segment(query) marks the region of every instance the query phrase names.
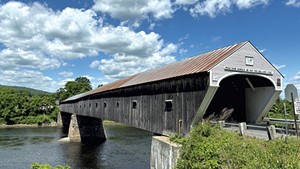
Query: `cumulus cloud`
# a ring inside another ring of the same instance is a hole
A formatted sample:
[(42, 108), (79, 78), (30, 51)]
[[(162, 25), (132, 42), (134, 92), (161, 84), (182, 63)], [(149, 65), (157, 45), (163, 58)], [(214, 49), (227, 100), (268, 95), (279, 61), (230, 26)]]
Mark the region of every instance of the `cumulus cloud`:
[(152, 32), (148, 34), (142, 31), (136, 33), (126, 27), (119, 26), (117, 27), (107, 27), (101, 30), (100, 34), (93, 36), (95, 37), (92, 42), (95, 46), (102, 48), (105, 52), (111, 55), (111, 59), (105, 59), (93, 61), (90, 65), (91, 68), (97, 68), (106, 75), (114, 79), (117, 79), (156, 67), (175, 61), (175, 58), (171, 54), (177, 51), (177, 45), (171, 43), (169, 44), (165, 44), (158, 34)]
[(71, 72), (64, 71), (62, 72), (57, 73), (62, 76), (67, 77), (73, 76), (73, 74), (75, 73)]
[(39, 52), (29, 51), (25, 51), (21, 49), (11, 49), (7, 48), (0, 51), (0, 59), (1, 57), (0, 64), (0, 69), (8, 69), (20, 67), (27, 68), (38, 68), (41, 70), (57, 68), (61, 66), (61, 65), (60, 61), (55, 58), (47, 57), (43, 55), (43, 54)]
[[(177, 46), (173, 44), (169, 44), (166, 46), (162, 46), (163, 42), (162, 44), (160, 41), (159, 48), (155, 49), (152, 54), (144, 57), (140, 57), (136, 55), (126, 55), (123, 53), (118, 53), (113, 55), (111, 59), (102, 59), (99, 61), (97, 60), (91, 63), (90, 67), (94, 67), (92, 68), (98, 67), (98, 69), (106, 75), (104, 81), (107, 81), (114, 80), (126, 77), (129, 75), (131, 75), (150, 69), (164, 65), (168, 63), (173, 62), (175, 61), (175, 57), (171, 56), (171, 53), (177, 51)], [(146, 50), (147, 46), (145, 46)]]
[(149, 17), (149, 16), (153, 17), (157, 19), (171, 18), (174, 11), (172, 7), (172, 4), (170, 0), (150, 0), (152, 1), (146, 0), (94, 0), (95, 3), (93, 7), (94, 10), (97, 11), (104, 13), (108, 13), (111, 17), (124, 20), (144, 19)]
[(294, 82), (300, 83), (300, 71), (295, 75), (293, 76), (291, 80)]
[[(176, 59), (170, 54), (176, 51), (177, 47), (174, 43), (166, 44), (159, 34), (153, 32), (147, 33), (143, 31), (136, 32), (131, 28), (123, 25), (113, 26), (108, 24), (91, 9), (86, 10), (80, 9), (67, 8), (61, 11), (54, 11), (39, 3), (26, 4), (12, 1), (5, 4), (0, 5), (0, 58), (1, 56), (0, 64), (1, 68), (13, 71), (18, 68), (24, 72), (28, 69), (36, 69), (43, 70), (52, 69), (68, 65), (67, 60), (99, 55), (99, 51), (104, 53), (111, 58), (95, 61), (90, 64), (90, 68), (97, 68), (104, 73), (107, 78), (114, 78), (123, 77), (145, 70), (174, 61)], [(171, 5), (170, 1), (164, 0), (158, 0), (154, 1), (136, 1), (138, 7), (143, 7), (141, 17), (146, 17), (151, 14), (155, 19), (167, 18), (171, 17), (172, 13)], [(59, 74), (63, 76), (71, 76), (71, 72), (60, 72)], [(109, 1), (97, 1), (95, 5), (102, 3), (106, 3)], [(17, 74), (12, 73), (11, 76), (18, 78)], [(35, 70), (35, 73), (42, 72)], [(149, 61), (149, 65), (144, 63)], [(120, 3), (122, 1), (115, 1)], [(137, 22), (137, 28), (139, 23)]]
[[(0, 42), (6, 47), (12, 49), (19, 48), (25, 51), (40, 51), (45, 55), (53, 56), (59, 58), (76, 58), (88, 56), (93, 56), (97, 55), (97, 50), (88, 46), (87, 42), (89, 41), (92, 33), (99, 22), (94, 17), (97, 15), (91, 10), (83, 10), (67, 8), (62, 11), (55, 12), (38, 3), (34, 3), (30, 5), (18, 2), (9, 2), (0, 6)], [(35, 54), (39, 56), (39, 53)]]
[(269, 0), (206, 0), (202, 1), (197, 1), (189, 10), (192, 16), (196, 17), (200, 15), (207, 15), (210, 17), (216, 17), (216, 15), (221, 13), (222, 14), (230, 12), (233, 6), (235, 6), (239, 8), (240, 9), (248, 9), (258, 5), (267, 5), (269, 2)]
[(46, 91), (48, 91), (55, 92), (58, 87), (57, 83), (50, 77), (48, 76), (43, 75), (43, 73), (39, 71), (17, 69), (13, 70), (1, 70), (0, 73), (1, 78), (0, 79), (0, 84), (7, 85), (17, 86), (21, 86), (39, 89)]
[(182, 5), (188, 5), (193, 4), (197, 2), (197, 0), (176, 0), (175, 3), (175, 4)]
[(300, 0), (288, 0), (285, 4), (288, 6), (296, 7), (300, 7)]

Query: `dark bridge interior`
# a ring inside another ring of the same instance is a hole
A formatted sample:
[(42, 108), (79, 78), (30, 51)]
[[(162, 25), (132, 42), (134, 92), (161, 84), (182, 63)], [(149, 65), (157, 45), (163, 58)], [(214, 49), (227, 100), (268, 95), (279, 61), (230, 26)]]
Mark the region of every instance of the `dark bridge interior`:
[[(273, 84), (267, 79), (259, 76), (243, 75), (234, 75), (224, 79), (220, 82), (220, 86), (214, 96), (209, 106), (206, 111), (206, 113), (203, 118), (206, 119), (209, 117), (215, 120), (222, 120), (236, 122), (247, 122), (246, 115), (247, 110), (246, 109), (246, 89), (251, 89), (251, 92), (255, 92), (255, 89), (261, 87), (273, 87)], [(229, 115), (227, 119), (219, 119), (222, 113), (220, 113), (226, 109), (223, 108), (231, 109), (234, 111)], [(260, 98), (257, 98), (258, 103)]]

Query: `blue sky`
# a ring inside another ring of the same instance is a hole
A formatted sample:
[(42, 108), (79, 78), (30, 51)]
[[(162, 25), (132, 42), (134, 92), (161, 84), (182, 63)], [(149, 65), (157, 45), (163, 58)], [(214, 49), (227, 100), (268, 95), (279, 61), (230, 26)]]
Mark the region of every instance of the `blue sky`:
[(0, 84), (6, 85), (23, 86), (54, 92), (68, 81), (73, 80), (77, 77), (84, 76), (90, 79), (94, 88), (99, 84), (104, 84), (134, 74), (215, 49), (243, 41), (250, 40), (272, 64), (274, 64), (285, 77), (284, 84), (293, 83), (300, 90), (300, 0), (150, 0), (62, 0), (58, 1), (42, 0), (35, 1), (29, 0), (10, 1), (0, 0)]

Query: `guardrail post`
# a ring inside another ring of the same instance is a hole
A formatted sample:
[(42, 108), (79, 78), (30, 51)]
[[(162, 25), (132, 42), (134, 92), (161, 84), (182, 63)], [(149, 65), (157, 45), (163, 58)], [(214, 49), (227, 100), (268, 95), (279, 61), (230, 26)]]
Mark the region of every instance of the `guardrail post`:
[(243, 136), (245, 135), (245, 131), (247, 128), (247, 126), (245, 122), (241, 122), (243, 123), (239, 123), (239, 133), (242, 137)]
[(218, 121), (218, 125), (220, 128), (224, 128), (225, 126), (225, 121)]
[(271, 140), (275, 139), (276, 130), (274, 125), (271, 125), (267, 126), (267, 131), (269, 140)]

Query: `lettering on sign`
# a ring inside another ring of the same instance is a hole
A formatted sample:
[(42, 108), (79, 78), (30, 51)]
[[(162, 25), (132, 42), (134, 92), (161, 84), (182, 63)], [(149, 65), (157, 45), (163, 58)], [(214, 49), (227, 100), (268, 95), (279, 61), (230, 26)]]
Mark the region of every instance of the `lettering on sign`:
[(223, 69), (226, 71), (241, 72), (251, 73), (256, 74), (271, 75), (273, 75), (273, 71), (266, 70), (254, 69), (245, 68), (231, 67), (227, 66)]

